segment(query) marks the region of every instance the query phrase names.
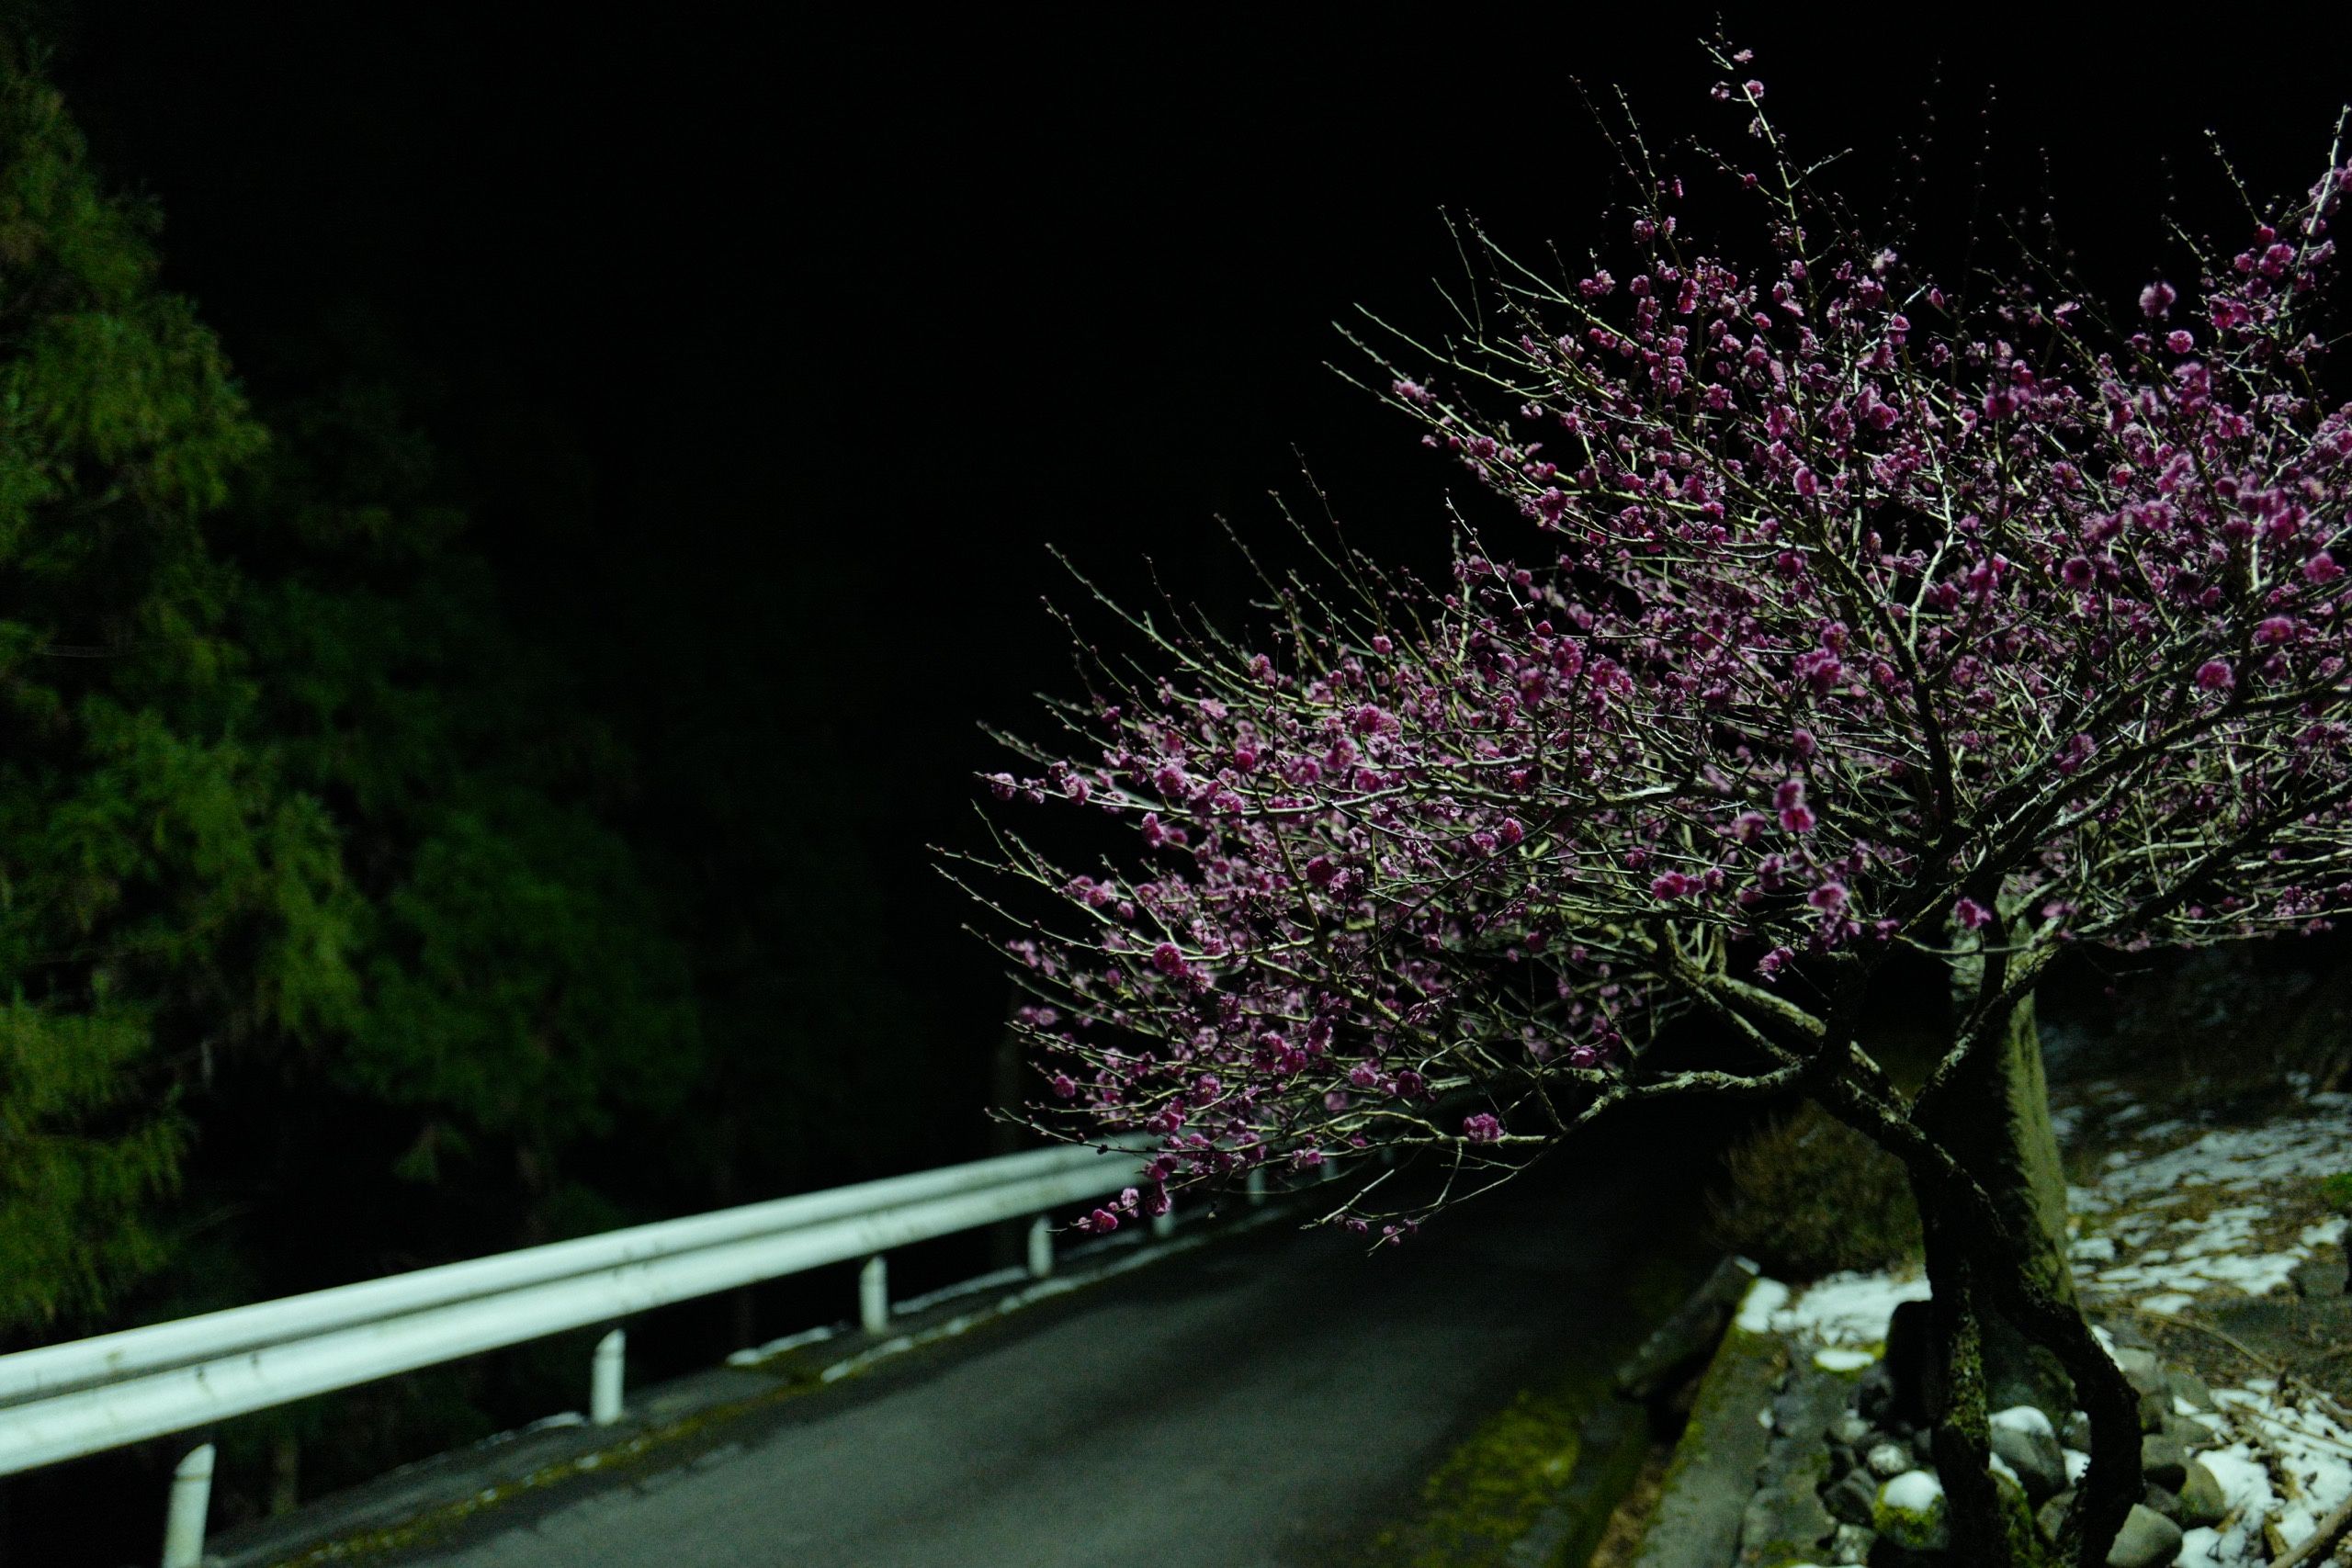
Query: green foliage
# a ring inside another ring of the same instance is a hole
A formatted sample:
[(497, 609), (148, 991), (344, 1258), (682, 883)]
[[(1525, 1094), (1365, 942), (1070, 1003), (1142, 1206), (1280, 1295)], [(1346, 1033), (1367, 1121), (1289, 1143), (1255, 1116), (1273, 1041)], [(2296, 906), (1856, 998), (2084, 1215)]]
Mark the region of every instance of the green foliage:
[(1920, 1221), (1901, 1166), (1892, 1156), (1807, 1100), (1794, 1111), (1740, 1140), (1724, 1156), (1728, 1190), (1709, 1198), (1711, 1224), (1724, 1246), (1756, 1259), (1770, 1274), (1806, 1280), (1839, 1270), (1873, 1269), (1918, 1258), (1922, 1246)]
[(662, 928), (632, 852), (594, 803), (616, 798), (626, 774), (618, 750), (553, 663), (510, 633), (487, 565), (468, 547), (466, 513), (443, 500), (435, 456), (394, 385), (405, 369), (365, 316), (345, 315), (298, 377), (318, 390), (266, 410), (281, 437), (231, 516), (231, 538), (248, 585), (234, 619), (266, 694), (263, 715), (292, 782), (327, 804), (368, 908), (353, 960), (362, 984), (328, 1039), (329, 1078), (338, 1089), (407, 1114), (412, 1129), (392, 1168), (410, 1180), (445, 1179), (447, 1160), (499, 1154), (545, 1176), (565, 1151), (611, 1130), (617, 1116), (656, 1114), (674, 1104), (698, 1072), (697, 1025), (683, 953)]
[(2319, 1184), (2324, 1200), (2339, 1210), (2352, 1213), (2352, 1172), (2331, 1175), (2321, 1179)]
[[(153, 211), (105, 196), (53, 90), (0, 59), (0, 1331), (102, 1318), (124, 1283), (187, 1259), (157, 1304), (185, 1311), (413, 1264), (422, 1236), (456, 1250), (503, 1247), (621, 1212), (561, 1172), (574, 1154), (624, 1120), (665, 1114), (693, 1088), (701, 1060), (689, 971), (611, 818), (627, 783), (625, 760), (557, 665), (516, 638), (399, 388), (402, 371), (363, 316), (347, 316), (280, 377), (304, 389), (255, 413), (190, 304), (157, 288)], [(311, 1210), (322, 1163), (333, 1163), (344, 1201), (371, 1201), (381, 1218), (357, 1236)], [(443, 1210), (397, 1194), (444, 1192), (468, 1224)]]
[(313, 1015), (347, 986), (343, 947), (351, 914), (328, 819), (279, 789), (270, 751), (245, 738), (254, 693), (221, 625), (235, 577), (207, 547), (207, 523), (265, 443), (217, 344), (187, 302), (156, 288), (153, 211), (104, 195), (57, 95), (0, 51), (0, 1327), (101, 1309), (118, 1285), (160, 1261), (152, 1205), (175, 1183), (188, 1125), (175, 1103), (189, 1074), (215, 1050)]

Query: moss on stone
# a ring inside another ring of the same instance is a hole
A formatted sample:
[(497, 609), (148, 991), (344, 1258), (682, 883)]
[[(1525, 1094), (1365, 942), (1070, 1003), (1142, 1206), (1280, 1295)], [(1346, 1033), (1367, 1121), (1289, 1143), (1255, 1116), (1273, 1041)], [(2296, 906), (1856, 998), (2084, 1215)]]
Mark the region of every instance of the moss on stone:
[(1883, 1484), (1872, 1506), (1872, 1528), (1883, 1538), (1905, 1549), (1921, 1551), (1944, 1550), (1950, 1542), (1946, 1497), (1939, 1488), (1926, 1505), (1915, 1507), (1892, 1500), (1888, 1495), (1904, 1477), (1897, 1477)]
[[(1679, 1305), (1692, 1287), (1691, 1269), (1680, 1262), (1656, 1261), (1625, 1285), (1625, 1311), (1612, 1319), (1611, 1336), (1576, 1347), (1574, 1362), (1560, 1368), (1551, 1382), (1521, 1391), (1453, 1448), (1424, 1480), (1411, 1517), (1384, 1530), (1366, 1547), (1346, 1557), (1351, 1568), (1503, 1568), (1542, 1524), (1555, 1547), (1549, 1557), (1578, 1567), (1638, 1470), (1643, 1446), (1635, 1426), (1632, 1442), (1619, 1441), (1620, 1428), (1593, 1422), (1595, 1412), (1613, 1396), (1612, 1370), (1645, 1332)], [(1564, 1506), (1590, 1517), (1558, 1518)]]

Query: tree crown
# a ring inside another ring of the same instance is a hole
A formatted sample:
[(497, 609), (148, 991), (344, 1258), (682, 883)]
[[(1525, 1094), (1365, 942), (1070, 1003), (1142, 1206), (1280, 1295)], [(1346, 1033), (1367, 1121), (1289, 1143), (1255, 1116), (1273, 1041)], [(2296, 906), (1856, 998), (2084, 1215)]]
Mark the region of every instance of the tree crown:
[[(2352, 175), (2337, 143), (2324, 177), (2192, 290), (2152, 281), (2120, 325), (2089, 302), (2013, 282), (1966, 307), (1845, 217), (1788, 157), (1751, 81), (1713, 89), (1748, 115), (1761, 173), (1717, 154), (1718, 172), (1761, 206), (1770, 259), (1748, 269), (1693, 248), (1678, 221), (1684, 186), (1640, 154), (1631, 265), (1553, 281), (1480, 240), (1485, 288), (1454, 339), (1367, 351), (1381, 394), (1532, 527), (1515, 559), (1467, 537), (1442, 591), (1392, 578), (1349, 553), (1338, 599), (1284, 583), (1268, 649), (1136, 619), (1161, 669), (1092, 667), (1093, 697), (1058, 708), (1076, 751), (1012, 741), (1037, 772), (989, 781), (1000, 798), (1060, 796), (1117, 815), (1142, 839), (1147, 870), (1076, 874), (1010, 832), (992, 865), (1054, 893), (1060, 912), (1011, 944), (1039, 999), (1023, 1019), (1054, 1063), (1052, 1092), (1088, 1123), (1161, 1134), (1155, 1176), (1179, 1181), (1373, 1145), (1434, 1145), (1461, 1167), (1502, 1170), (1605, 1105), (1654, 1093), (1787, 1089), (1817, 1071), (1870, 1070), (1850, 1039), (1864, 982), (1899, 947), (1958, 964), (1970, 987), (1952, 1051), (1980, 1044), (2068, 942), (2140, 948), (2315, 928), (2352, 903), (2346, 505), (2352, 493), (2352, 407), (2324, 408), (2314, 378), (2331, 220)], [(1727, 1028), (1763, 1065), (1757, 1072), (1663, 1072), (1647, 1054), (1665, 1024), (1698, 1013)]]

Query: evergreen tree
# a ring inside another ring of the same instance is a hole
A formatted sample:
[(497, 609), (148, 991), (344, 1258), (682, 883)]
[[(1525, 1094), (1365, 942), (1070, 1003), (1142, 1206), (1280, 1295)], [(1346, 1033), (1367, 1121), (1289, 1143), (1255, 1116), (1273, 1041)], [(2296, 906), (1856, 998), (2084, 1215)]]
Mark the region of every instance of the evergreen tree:
[(348, 1010), (356, 997), (345, 956), (356, 912), (327, 816), (315, 801), (282, 788), (270, 750), (252, 733), (254, 686), (222, 626), (234, 580), (207, 547), (207, 529), (237, 476), (266, 445), (216, 342), (184, 300), (157, 287), (153, 209), (104, 194), (58, 96), (0, 42), (0, 1325), (24, 1327), (102, 1309), (117, 1287), (162, 1260), (153, 1206), (175, 1182), (187, 1136), (182, 1090), (259, 1032), (306, 1030)]
[[(265, 724), (283, 747), (288, 780), (320, 799), (341, 832), (349, 878), (366, 902), (354, 952), (360, 993), (347, 1018), (322, 1041), (317, 1089), (370, 1107), (378, 1132), (399, 1141), (375, 1172), (449, 1189), (416, 1247), (497, 1248), (619, 1216), (560, 1175), (566, 1156), (628, 1121), (664, 1114), (699, 1074), (697, 1031), (684, 955), (662, 929), (631, 850), (611, 822), (628, 787), (628, 760), (555, 661), (514, 636), (429, 441), (407, 413), (400, 385), (416, 381), (363, 312), (344, 311), (279, 378), (320, 389), (267, 407), (280, 438), (234, 513), (232, 538), (246, 588), (234, 621), (262, 682)], [(402, 1261), (382, 1257), (360, 1264), (371, 1272)]]

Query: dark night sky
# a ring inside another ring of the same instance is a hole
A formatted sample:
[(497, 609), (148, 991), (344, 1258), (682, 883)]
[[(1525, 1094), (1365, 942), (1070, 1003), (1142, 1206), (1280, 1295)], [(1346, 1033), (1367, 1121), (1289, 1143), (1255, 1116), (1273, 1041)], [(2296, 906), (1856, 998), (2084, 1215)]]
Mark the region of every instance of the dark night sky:
[[(109, 171), (163, 199), (169, 269), (250, 368), (340, 300), (359, 300), (447, 390), (431, 417), (470, 469), (514, 604), (612, 692), (647, 745), (698, 744), (663, 718), (685, 688), (736, 693), (747, 744), (825, 799), (859, 797), (894, 933), (919, 969), (947, 953), (936, 987), (941, 1026), (982, 1041), (1002, 1005), (985, 958), (954, 934), (966, 911), (926, 870), (925, 841), (968, 841), (969, 770), (998, 765), (974, 721), (1030, 722), (1029, 691), (1071, 685), (1038, 593), (1056, 585), (1046, 539), (1130, 593), (1149, 555), (1177, 595), (1232, 610), (1234, 576), (1211, 517), (1272, 536), (1271, 488), (1299, 496), (1298, 446), (1361, 544), (1428, 566), (1443, 559), (1445, 468), (1403, 426), (1323, 367), (1345, 351), (1329, 324), (1357, 300), (1425, 328), (1442, 318), (1429, 278), (1453, 265), (1440, 208), (1476, 213), (1512, 241), (1595, 243), (1611, 163), (1570, 83), (1623, 84), (1659, 143), (1702, 123), (1737, 145), (1684, 7), (1550, 8), (1541, 24), (1476, 6), (993, 12), (942, 26), (904, 8), (660, 6), (609, 27), (574, 6), (205, 5), (90, 6), (56, 71)], [(2054, 204), (2113, 305), (2148, 276), (2168, 155), (2194, 213), (2227, 217), (2200, 145), (2213, 126), (2259, 196), (2313, 177), (2346, 79), (2328, 49), (2279, 47), (2275, 27), (2199, 35), (1939, 8), (1932, 34), (1885, 6), (1866, 26), (1840, 17), (1744, 28), (1784, 128), (1815, 152), (1856, 144), (1858, 175), (1883, 181), (1942, 62), (1939, 137), (1925, 208), (1957, 231), (1989, 80), (1999, 205), (2040, 204), (2041, 147)]]

